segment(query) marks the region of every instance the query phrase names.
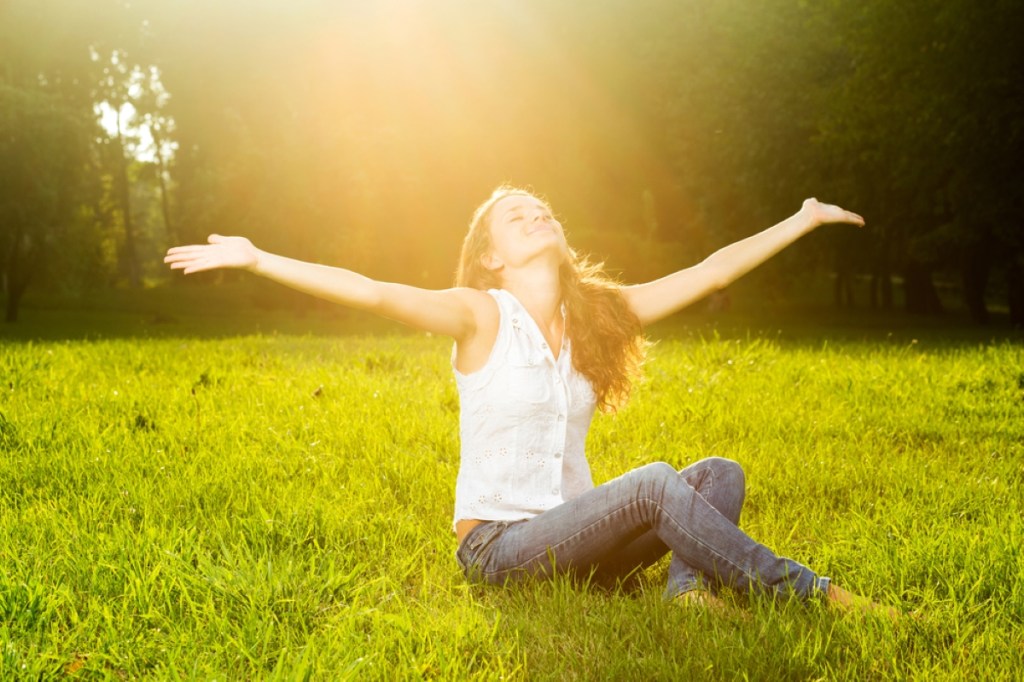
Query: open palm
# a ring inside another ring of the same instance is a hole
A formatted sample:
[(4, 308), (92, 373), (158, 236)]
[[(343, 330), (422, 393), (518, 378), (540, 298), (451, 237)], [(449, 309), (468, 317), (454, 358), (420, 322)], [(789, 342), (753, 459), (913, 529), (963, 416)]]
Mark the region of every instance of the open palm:
[(838, 206), (820, 202), (814, 198), (808, 198), (803, 203), (802, 210), (810, 219), (814, 225), (818, 225), (830, 223), (848, 223), (863, 226), (865, 222), (863, 217), (855, 213), (845, 210)]
[(191, 245), (175, 247), (168, 250), (164, 262), (170, 265), (171, 269), (180, 270), (187, 274), (220, 268), (236, 268), (250, 270), (255, 268), (259, 260), (259, 252), (249, 239), (242, 237), (229, 237), (213, 234), (208, 237), (209, 243), (204, 245)]

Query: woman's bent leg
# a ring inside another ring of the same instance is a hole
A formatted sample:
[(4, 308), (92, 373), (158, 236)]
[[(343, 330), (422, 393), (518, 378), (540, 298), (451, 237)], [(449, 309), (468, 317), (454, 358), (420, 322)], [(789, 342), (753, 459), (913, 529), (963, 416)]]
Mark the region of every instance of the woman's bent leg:
[[(678, 475), (714, 508), (734, 524), (738, 525), (745, 494), (745, 477), (739, 463), (724, 458), (710, 457), (701, 460), (678, 471)], [(652, 564), (670, 550), (652, 528), (637, 539), (622, 547), (612, 547), (595, 568), (604, 583), (617, 578), (624, 578)], [(671, 598), (688, 591), (705, 586), (713, 589), (714, 585), (702, 585), (701, 573), (674, 554), (669, 567), (665, 596)]]
[[(629, 546), (652, 529), (663, 544), (686, 565), (742, 590), (790, 591), (804, 598), (827, 590), (828, 581), (794, 561), (780, 557), (744, 534), (728, 517), (716, 509), (668, 464), (658, 463), (639, 468), (529, 520), (520, 522), (487, 524), (466, 537), (458, 557), (471, 576), (494, 584), (527, 576), (549, 576), (557, 572), (586, 571), (608, 557), (610, 550)], [(738, 517), (742, 497), (727, 511)]]
[[(722, 458), (707, 458), (687, 467), (679, 472), (680, 476), (712, 507), (723, 516), (734, 526), (738, 526), (743, 503), (745, 498), (745, 477), (741, 467), (735, 462)], [(668, 569), (668, 578), (664, 596), (669, 599), (702, 586), (700, 571), (692, 565), (678, 552), (674, 552)], [(708, 575), (712, 580), (716, 576)]]

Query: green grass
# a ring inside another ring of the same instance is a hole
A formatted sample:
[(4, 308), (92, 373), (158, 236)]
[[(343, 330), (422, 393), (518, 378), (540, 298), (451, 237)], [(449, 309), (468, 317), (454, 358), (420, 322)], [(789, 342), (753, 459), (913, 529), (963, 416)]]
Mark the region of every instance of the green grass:
[(721, 614), (661, 603), (665, 564), (650, 569), (638, 594), (611, 593), (558, 581), (503, 589), (468, 587), (457, 570), (450, 516), (457, 461), (457, 402), (445, 340), (414, 335), (327, 337), (283, 335), (188, 338), (172, 323), (154, 337), (0, 342), (0, 679), (81, 678), (556, 679), (1017, 679), (1024, 657), (1024, 348), (1010, 341), (940, 341), (937, 335), (853, 331), (788, 340), (787, 333), (721, 334), (718, 339), (667, 327), (651, 355), (647, 379), (625, 411), (596, 420), (587, 446), (598, 482), (655, 459), (681, 465), (707, 455), (731, 456), (748, 471), (748, 498), (741, 525), (757, 539), (853, 589), (917, 615), (897, 624), (840, 616), (822, 607), (734, 597), (736, 608)]

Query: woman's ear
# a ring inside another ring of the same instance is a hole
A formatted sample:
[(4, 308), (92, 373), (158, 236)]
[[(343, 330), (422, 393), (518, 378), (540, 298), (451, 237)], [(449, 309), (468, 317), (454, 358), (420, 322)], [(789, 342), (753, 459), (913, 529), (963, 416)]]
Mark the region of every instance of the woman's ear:
[(486, 270), (497, 271), (504, 267), (504, 264), (499, 257), (490, 251), (480, 256), (480, 262)]

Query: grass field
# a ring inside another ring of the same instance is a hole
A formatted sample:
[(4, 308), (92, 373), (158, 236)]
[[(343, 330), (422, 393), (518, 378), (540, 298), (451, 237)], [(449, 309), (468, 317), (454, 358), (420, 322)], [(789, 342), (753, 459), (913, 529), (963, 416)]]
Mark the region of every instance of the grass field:
[(330, 337), (277, 334), (195, 338), (170, 325), (148, 338), (0, 342), (0, 679), (80, 678), (317, 679), (1019, 679), (1024, 663), (1024, 348), (1012, 341), (939, 341), (940, 336), (825, 334), (791, 340), (784, 333), (712, 338), (666, 330), (651, 354), (647, 379), (621, 414), (597, 418), (587, 446), (597, 482), (656, 459), (679, 465), (710, 454), (736, 458), (748, 472), (748, 496), (742, 526), (757, 539), (855, 590), (912, 613), (897, 623), (838, 615), (820, 606), (733, 596), (734, 608), (719, 613), (661, 603), (664, 564), (649, 570), (638, 594), (610, 593), (557, 581), (502, 590), (467, 586), (456, 568), (450, 515), (457, 462), (457, 397), (447, 364), (448, 342), (416, 335)]

